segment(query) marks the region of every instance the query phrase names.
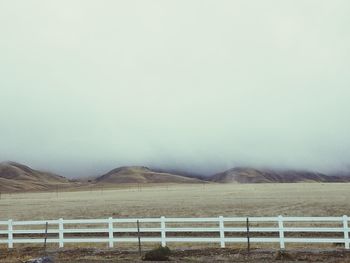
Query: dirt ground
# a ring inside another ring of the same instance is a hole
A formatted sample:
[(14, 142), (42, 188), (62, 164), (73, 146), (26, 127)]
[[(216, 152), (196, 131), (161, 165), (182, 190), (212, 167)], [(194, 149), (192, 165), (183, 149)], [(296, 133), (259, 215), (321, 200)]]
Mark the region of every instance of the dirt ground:
[[(246, 249), (222, 249), (210, 248), (212, 249), (180, 250), (173, 250), (169, 262), (247, 262), (251, 262), (255, 263), (262, 262), (330, 262), (350, 262), (350, 251), (340, 250), (298, 250), (286, 251), (286, 256), (281, 258), (280, 254), (278, 250), (252, 250), (249, 255)], [(53, 259), (53, 261), (58, 263), (77, 262), (91, 263), (96, 262), (143, 262), (137, 251), (121, 251), (116, 249), (112, 250), (87, 248), (79, 249), (48, 250), (46, 254)], [(0, 250), (0, 262), (5, 263), (18, 263), (22, 262), (45, 255), (42, 249), (36, 248), (23, 248), (10, 250), (4, 249)]]

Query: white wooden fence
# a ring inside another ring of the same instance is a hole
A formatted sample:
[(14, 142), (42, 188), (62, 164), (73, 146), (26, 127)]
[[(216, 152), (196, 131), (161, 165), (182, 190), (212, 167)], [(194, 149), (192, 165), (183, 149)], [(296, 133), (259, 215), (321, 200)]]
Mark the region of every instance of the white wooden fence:
[[(348, 216), (339, 217), (240, 217), (225, 217), (221, 216), (209, 218), (144, 218), (122, 219), (118, 218), (65, 220), (65, 219), (36, 221), (0, 221), (0, 244), (7, 244), (8, 248), (13, 248), (14, 244), (24, 244), (43, 243), (47, 232), (47, 243), (56, 243), (61, 247), (69, 243), (107, 243), (111, 248), (125, 242), (138, 242), (139, 235), (142, 243), (147, 242), (160, 243), (163, 247), (172, 242), (191, 243), (217, 243), (224, 248), (226, 244), (233, 243), (255, 243), (279, 243), (280, 248), (284, 249), (286, 243), (317, 243), (344, 244), (345, 249), (349, 249), (349, 237)], [(299, 224), (297, 223), (308, 224), (308, 227), (288, 227), (287, 224)], [(317, 237), (304, 237), (297, 233), (313, 233)], [(336, 233), (338, 237), (321, 236), (326, 233)], [(294, 237), (284, 237), (288, 233), (294, 233)], [(274, 227), (258, 226), (272, 223)], [(182, 224), (190, 224), (190, 227), (178, 226)], [(240, 224), (244, 226), (227, 226), (231, 224)], [(252, 237), (255, 233), (260, 233), (260, 237)], [(311, 226), (315, 224), (327, 224), (324, 226)], [(247, 219), (249, 223), (249, 231), (246, 225)], [(140, 227), (139, 232), (137, 226), (139, 220)], [(159, 235), (150, 237), (150, 233)], [(75, 235), (75, 237), (66, 237), (66, 235)], [(152, 227), (144, 226), (154, 224), (156, 225)], [(213, 226), (202, 226), (209, 223)], [(125, 224), (133, 225), (125, 228)], [(93, 227), (93, 225), (103, 226), (105, 227)], [(46, 233), (46, 223), (48, 228)], [(125, 233), (130, 235), (125, 237)], [(36, 229), (27, 229), (31, 227)], [(93, 237), (90, 235), (98, 235)]]

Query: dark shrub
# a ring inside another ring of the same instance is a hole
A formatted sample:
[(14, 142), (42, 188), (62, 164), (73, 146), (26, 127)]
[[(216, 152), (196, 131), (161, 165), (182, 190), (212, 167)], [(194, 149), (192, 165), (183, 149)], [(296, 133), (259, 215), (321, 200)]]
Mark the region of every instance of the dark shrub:
[(159, 247), (152, 250), (146, 253), (142, 260), (149, 261), (165, 261), (169, 260), (169, 257), (171, 253), (170, 249), (168, 247), (164, 247), (160, 246)]
[(292, 256), (290, 254), (283, 250), (278, 251), (275, 255), (275, 260), (280, 260), (285, 261), (283, 260), (292, 261), (294, 260)]

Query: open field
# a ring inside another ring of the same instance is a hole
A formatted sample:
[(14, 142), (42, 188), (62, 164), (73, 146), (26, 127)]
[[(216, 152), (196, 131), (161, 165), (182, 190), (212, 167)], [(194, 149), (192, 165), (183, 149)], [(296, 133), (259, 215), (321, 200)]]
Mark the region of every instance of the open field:
[[(171, 217), (215, 217), (220, 215), (227, 216), (274, 216), (278, 215), (293, 216), (340, 216), (344, 214), (350, 215), (350, 184), (344, 183), (300, 183), (298, 184), (181, 184), (175, 185), (125, 185), (121, 188), (109, 189), (105, 188), (97, 189), (87, 189), (78, 191), (2, 194), (0, 202), (0, 220), (5, 220), (11, 218), (15, 220), (38, 220), (63, 218), (67, 219), (90, 218), (97, 218), (156, 217), (162, 216)], [(220, 244), (185, 244), (169, 245), (174, 251), (172, 262), (211, 262), (215, 261), (228, 262), (273, 262), (280, 244), (252, 245), (252, 255), (248, 257), (246, 253), (246, 244), (233, 244), (222, 250), (218, 249)], [(91, 262), (138, 261), (137, 244), (118, 244), (116, 249), (106, 250), (107, 244), (69, 244), (62, 250), (57, 250), (57, 244), (48, 245), (50, 255), (58, 262), (66, 262), (67, 258), (76, 262)], [(293, 258), (301, 262), (350, 262), (350, 254), (336, 244), (323, 244), (307, 245), (308, 250), (301, 253), (295, 251), (305, 248), (304, 244), (287, 244), (287, 248), (292, 249)], [(0, 257), (0, 262), (18, 262), (18, 259), (27, 259), (42, 255), (42, 244), (29, 246), (25, 245), (16, 245), (14, 250), (8, 250), (1, 246)], [(149, 249), (158, 244), (142, 244), (145, 250)], [(323, 252), (312, 252), (313, 248)]]
[(340, 216), (344, 214), (350, 214), (350, 183), (299, 183), (297, 184), (205, 184), (183, 185), (157, 185), (137, 187), (133, 186), (116, 189), (107, 189), (61, 192), (24, 193), (18, 194), (2, 194), (0, 202), (0, 219), (5, 220), (10, 218), (17, 220), (56, 219), (62, 217), (66, 219), (79, 218), (135, 217), (185, 217), (228, 216), (273, 216), (277, 215), (298, 216)]

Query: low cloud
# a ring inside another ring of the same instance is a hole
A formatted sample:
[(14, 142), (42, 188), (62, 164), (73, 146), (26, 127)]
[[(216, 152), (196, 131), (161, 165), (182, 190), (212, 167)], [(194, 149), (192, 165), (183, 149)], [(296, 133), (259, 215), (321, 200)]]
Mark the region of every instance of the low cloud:
[(1, 20), (0, 67), (2, 74), (0, 81), (0, 159), (17, 161), (72, 177), (99, 174), (120, 165), (144, 165), (169, 169), (179, 169), (204, 174), (210, 174), (236, 166), (248, 166), (314, 170), (324, 172), (349, 170), (350, 160), (349, 83), (350, 54), (349, 1), (324, 2), (316, 1), (256, 1), (254, 5), (241, 1), (180, 1), (173, 2), (156, 1), (116, 2), (76, 1), (21, 3), (21, 8), (13, 1), (1, 4), (0, 13)]

